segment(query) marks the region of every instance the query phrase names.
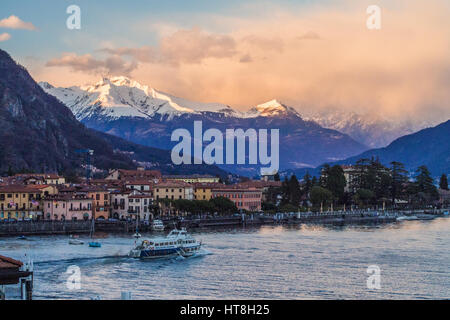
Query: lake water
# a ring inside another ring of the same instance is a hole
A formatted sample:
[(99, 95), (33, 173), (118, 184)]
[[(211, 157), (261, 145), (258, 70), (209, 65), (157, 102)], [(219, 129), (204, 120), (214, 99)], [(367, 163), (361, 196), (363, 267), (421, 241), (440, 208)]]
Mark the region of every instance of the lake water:
[[(27, 241), (14, 238), (0, 238), (0, 254), (23, 260), (25, 253), (33, 259), (35, 268), (34, 289), (34, 299), (89, 299), (99, 296), (103, 299), (119, 299), (122, 291), (131, 292), (134, 299), (450, 299), (450, 218), (439, 218), (431, 221), (406, 221), (384, 225), (332, 227), (313, 225), (302, 225), (294, 227), (271, 226), (252, 229), (238, 229), (194, 233), (195, 237), (205, 244), (203, 253), (195, 257), (145, 261), (131, 259), (126, 256), (135, 241), (129, 236), (106, 235), (101, 240), (103, 248), (89, 248), (86, 244), (82, 246), (68, 245), (68, 237), (56, 236), (30, 237)], [(381, 289), (368, 289), (366, 282), (369, 275), (366, 271), (369, 265), (377, 265), (381, 270)], [(81, 290), (69, 290), (67, 286), (68, 266), (79, 266), (81, 274)], [(11, 287), (7, 294), (17, 296), (17, 289)], [(143, 234), (144, 238), (152, 235)]]

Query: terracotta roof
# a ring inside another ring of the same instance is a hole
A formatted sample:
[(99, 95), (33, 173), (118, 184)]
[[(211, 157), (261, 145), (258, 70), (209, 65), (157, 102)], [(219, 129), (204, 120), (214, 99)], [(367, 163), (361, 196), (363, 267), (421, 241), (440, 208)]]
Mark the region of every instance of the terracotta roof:
[(11, 258), (0, 255), (0, 269), (5, 268), (18, 268), (22, 266), (23, 264), (22, 262)]
[(124, 177), (161, 177), (161, 172), (156, 170), (130, 170), (118, 169), (121, 177), (119, 178), (124, 179)]
[(163, 178), (166, 179), (189, 179), (206, 178), (217, 178), (217, 177), (210, 175), (193, 174), (191, 175), (164, 175)]
[(32, 193), (36, 192), (36, 188), (35, 187), (31, 187), (28, 185), (7, 185), (5, 186), (0, 186), (0, 192), (4, 193), (6, 192), (10, 192), (15, 193), (13, 192), (22, 193)]

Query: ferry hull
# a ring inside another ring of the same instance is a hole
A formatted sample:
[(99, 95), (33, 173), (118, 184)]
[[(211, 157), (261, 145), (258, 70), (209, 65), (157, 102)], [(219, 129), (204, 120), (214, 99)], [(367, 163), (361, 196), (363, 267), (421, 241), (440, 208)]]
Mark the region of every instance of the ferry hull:
[[(152, 250), (148, 249), (144, 250), (131, 250), (129, 256), (133, 258), (140, 259), (146, 259), (167, 258), (174, 257), (178, 256), (189, 257), (195, 254), (200, 248), (200, 246), (197, 246), (195, 251), (191, 251), (189, 252), (184, 249), (178, 248), (170, 248), (158, 250)], [(195, 248), (194, 246), (190, 248)]]

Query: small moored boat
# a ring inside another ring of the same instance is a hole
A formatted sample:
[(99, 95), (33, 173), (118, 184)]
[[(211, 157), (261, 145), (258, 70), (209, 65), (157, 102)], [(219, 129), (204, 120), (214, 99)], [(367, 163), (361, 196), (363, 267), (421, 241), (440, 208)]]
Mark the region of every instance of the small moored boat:
[(173, 229), (167, 237), (156, 238), (142, 241), (140, 245), (137, 245), (134, 249), (130, 251), (129, 256), (133, 258), (142, 259), (148, 259), (166, 257), (174, 257), (179, 256), (188, 257), (193, 255), (200, 250), (202, 243), (195, 240), (184, 228), (181, 230)]
[(89, 247), (99, 248), (101, 247), (101, 243), (100, 242), (96, 242), (94, 240), (93, 242), (89, 242)]
[(155, 231), (164, 231), (165, 227), (162, 221), (157, 219), (152, 222), (152, 230)]
[(416, 216), (401, 216), (396, 218), (397, 221), (412, 220), (418, 220), (418, 217)]
[(69, 244), (72, 245), (83, 245), (84, 243), (84, 242), (71, 235), (69, 239)]

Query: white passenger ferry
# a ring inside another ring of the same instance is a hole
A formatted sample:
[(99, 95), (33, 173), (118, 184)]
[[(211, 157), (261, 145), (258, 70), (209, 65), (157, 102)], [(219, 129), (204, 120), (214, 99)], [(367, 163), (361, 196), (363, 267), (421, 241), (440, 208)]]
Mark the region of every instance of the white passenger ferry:
[(199, 251), (202, 244), (196, 240), (183, 228), (182, 230), (174, 229), (165, 237), (144, 240), (132, 250), (130, 251), (129, 256), (133, 258), (143, 259), (147, 259), (165, 257), (174, 257), (179, 256), (188, 257), (193, 255)]

